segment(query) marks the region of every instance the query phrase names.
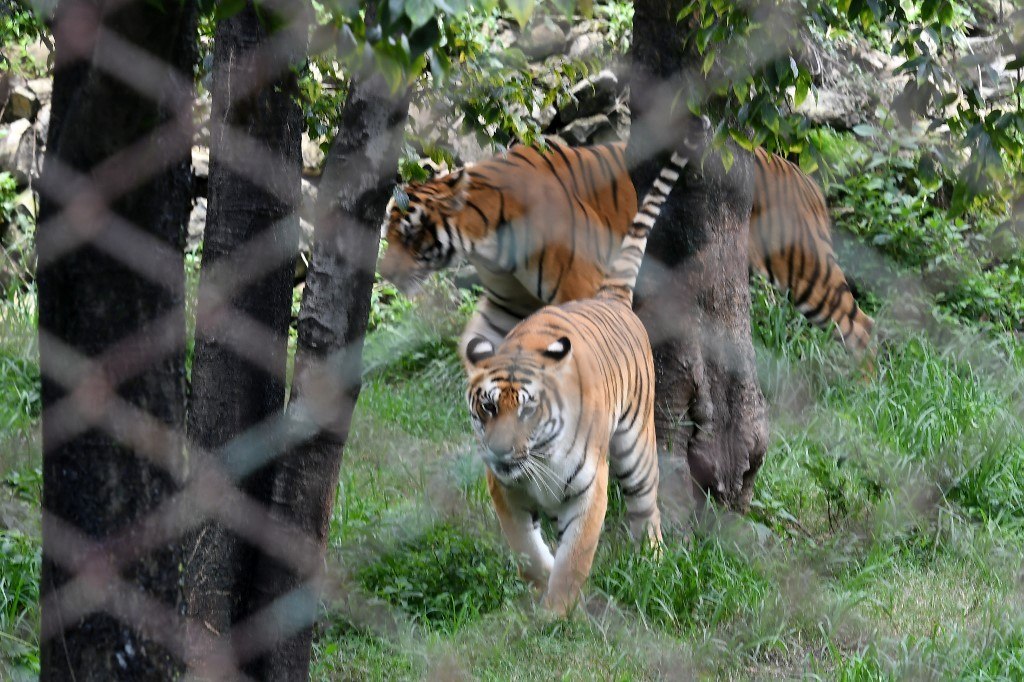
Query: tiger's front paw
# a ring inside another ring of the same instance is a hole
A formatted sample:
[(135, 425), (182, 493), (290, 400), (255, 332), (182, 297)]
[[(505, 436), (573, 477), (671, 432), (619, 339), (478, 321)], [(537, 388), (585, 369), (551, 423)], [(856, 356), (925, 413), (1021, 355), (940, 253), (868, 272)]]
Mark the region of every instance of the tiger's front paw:
[(564, 595), (552, 594), (550, 591), (544, 594), (540, 604), (540, 611), (544, 617), (554, 620), (564, 619), (568, 617), (577, 604), (580, 595)]

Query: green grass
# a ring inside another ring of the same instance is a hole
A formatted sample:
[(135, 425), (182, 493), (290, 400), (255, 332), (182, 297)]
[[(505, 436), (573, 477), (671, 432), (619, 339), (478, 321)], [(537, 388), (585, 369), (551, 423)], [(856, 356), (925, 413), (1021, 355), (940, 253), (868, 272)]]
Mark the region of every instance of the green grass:
[(41, 546), (38, 513), (41, 491), (40, 451), (38, 425), (41, 410), (37, 344), (34, 330), (37, 323), (34, 288), (11, 285), (0, 303), (0, 670), (7, 669), (14, 675), (30, 677), (39, 673), (38, 644), (37, 645), (40, 559)]

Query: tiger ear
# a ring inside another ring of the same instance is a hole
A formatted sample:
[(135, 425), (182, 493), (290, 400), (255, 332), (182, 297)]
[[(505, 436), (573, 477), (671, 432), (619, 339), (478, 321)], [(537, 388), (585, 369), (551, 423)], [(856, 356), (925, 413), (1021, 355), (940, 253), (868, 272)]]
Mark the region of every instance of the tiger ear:
[(494, 356), (494, 347), (491, 342), (481, 337), (473, 337), (466, 346), (466, 356), (471, 365), (477, 365), (482, 361)]
[(447, 210), (451, 212), (457, 212), (462, 210), (466, 204), (468, 199), (470, 175), (465, 168), (460, 168), (440, 178), (439, 181), (444, 183), (450, 190), (450, 195), (444, 199), (444, 203)]
[(571, 344), (568, 337), (563, 337), (551, 343), (544, 351), (543, 355), (556, 361), (560, 361), (568, 357), (571, 352)]

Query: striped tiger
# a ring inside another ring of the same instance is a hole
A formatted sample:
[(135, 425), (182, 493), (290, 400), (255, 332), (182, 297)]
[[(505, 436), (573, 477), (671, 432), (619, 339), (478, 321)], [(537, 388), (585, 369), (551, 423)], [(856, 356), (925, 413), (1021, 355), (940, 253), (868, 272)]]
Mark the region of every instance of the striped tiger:
[[(506, 153), (422, 183), (409, 184), (390, 201), (382, 231), (389, 244), (380, 265), (380, 274), (408, 292), (427, 274), (453, 262), (456, 256), (465, 257), (474, 267), (486, 292), (463, 338), (486, 332), (495, 343), (518, 321), (543, 305), (592, 297), (636, 210), (636, 196), (627, 170), (624, 142), (573, 149), (549, 140), (546, 153), (528, 146), (514, 146)], [(754, 152), (755, 180), (749, 232), (749, 263), (752, 270), (766, 276), (773, 285), (788, 292), (798, 308), (813, 324), (830, 327), (850, 351), (862, 352), (870, 343), (873, 320), (860, 309), (833, 252), (827, 206), (819, 187), (793, 163), (759, 148)]]
[[(545, 593), (541, 605), (558, 616), (571, 610), (591, 567), (606, 512), (609, 470), (622, 488), (633, 538), (657, 548), (661, 541), (660, 514), (657, 503), (658, 467), (654, 420), (654, 373), (651, 347), (644, 327), (632, 310), (632, 295), (648, 235), (685, 162), (674, 154), (643, 202), (594, 297), (541, 308), (517, 324), (498, 346), (482, 335), (469, 338), (464, 356), (469, 377), (467, 397), (474, 429), (482, 443), (489, 491), (503, 532), (514, 552), (521, 557), (521, 575)], [(544, 540), (539, 521), (541, 513), (557, 525), (558, 543), (554, 555)]]

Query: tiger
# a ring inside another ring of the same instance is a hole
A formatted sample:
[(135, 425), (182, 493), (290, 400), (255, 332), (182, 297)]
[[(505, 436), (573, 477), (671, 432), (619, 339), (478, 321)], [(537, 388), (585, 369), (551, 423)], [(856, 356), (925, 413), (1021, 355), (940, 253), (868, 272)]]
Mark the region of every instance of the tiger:
[[(469, 338), (464, 360), (468, 374), (467, 400), (475, 432), (482, 443), (488, 488), (503, 533), (514, 552), (521, 557), (520, 574), (544, 594), (540, 605), (558, 617), (571, 611), (590, 571), (606, 513), (609, 470), (620, 483), (633, 538), (657, 550), (663, 537), (657, 499), (659, 476), (654, 420), (654, 369), (651, 347), (645, 328), (632, 310), (633, 292), (649, 233), (686, 160), (674, 153), (646, 196), (594, 297), (544, 307), (517, 323), (498, 345), (482, 335)], [(540, 528), (540, 514), (552, 519), (557, 528), (557, 547), (553, 555)]]
[[(405, 293), (414, 291), (425, 276), (464, 256), (474, 267), (485, 292), (460, 344), (460, 351), (469, 337), (485, 333), (496, 343), (513, 325), (543, 305), (592, 297), (636, 210), (636, 195), (628, 173), (624, 142), (572, 148), (548, 139), (547, 150), (518, 144), (502, 154), (424, 182), (406, 184), (388, 203), (382, 232), (388, 243), (378, 271)], [(787, 291), (801, 313), (816, 325), (832, 328), (835, 336), (852, 352), (860, 355), (870, 344), (874, 321), (860, 309), (833, 251), (826, 201), (816, 183), (792, 163), (759, 147), (754, 151), (755, 181), (749, 228), (748, 262), (751, 270), (765, 276), (774, 286)]]

